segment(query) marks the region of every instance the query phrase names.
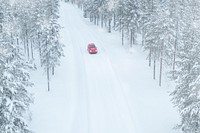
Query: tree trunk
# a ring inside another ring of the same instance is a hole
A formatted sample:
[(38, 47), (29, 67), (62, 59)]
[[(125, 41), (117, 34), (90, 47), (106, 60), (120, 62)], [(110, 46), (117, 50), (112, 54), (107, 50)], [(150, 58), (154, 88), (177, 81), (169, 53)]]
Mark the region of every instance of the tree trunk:
[(26, 40), (24, 36), (23, 40), (24, 46), (24, 54), (26, 54), (26, 49), (27, 51), (26, 44)]
[(109, 23), (108, 32), (111, 33), (111, 23), (112, 19), (109, 19)]
[(156, 77), (156, 58), (154, 56), (154, 61), (153, 74), (153, 78), (155, 81)]
[(99, 26), (99, 13), (97, 16), (97, 26)]
[(40, 35), (40, 33), (38, 33), (38, 40), (39, 50), (40, 62), (41, 67), (42, 65), (42, 61), (41, 48)]
[(149, 67), (151, 67), (151, 62), (152, 58), (151, 60), (152, 56), (152, 48), (150, 48), (149, 51)]
[(159, 86), (161, 86), (162, 78), (162, 68), (163, 54), (163, 47), (164, 43), (163, 45), (164, 42), (162, 42), (161, 52), (160, 59), (160, 68), (159, 81)]
[(47, 66), (47, 77), (48, 87), (48, 91), (50, 91), (50, 83), (49, 78), (50, 80), (49, 75), (49, 68)]
[(178, 20), (177, 18), (176, 31), (176, 35), (174, 47), (173, 60), (173, 69), (172, 67), (173, 71), (172, 77), (173, 76), (174, 78), (175, 74), (175, 70), (176, 58), (176, 54), (178, 41), (178, 26), (179, 28), (178, 24), (179, 26)]
[(13, 36), (11, 32), (11, 43), (13, 46)]
[(122, 47), (124, 44), (124, 29), (122, 29)]
[(122, 24), (121, 20), (122, 22), (121, 18), (119, 24), (120, 22), (120, 33), (122, 30)]
[(142, 29), (142, 46), (146, 45), (145, 44), (145, 42), (144, 31)]
[(19, 54), (19, 38), (17, 36), (17, 51)]
[(161, 86), (162, 78), (162, 61), (163, 59), (161, 55), (160, 64), (160, 69), (159, 82), (159, 86)]
[(90, 22), (92, 22), (92, 15), (90, 13)]
[(96, 26), (97, 21), (96, 23), (97, 19), (95, 14), (94, 17), (94, 23)]
[(113, 27), (115, 31), (116, 21), (116, 16), (114, 12), (113, 21)]
[(131, 29), (131, 31), (130, 35), (131, 33), (130, 37), (131, 35), (130, 40), (130, 47), (132, 47), (134, 40), (133, 42), (134, 37), (133, 36), (133, 29)]
[(26, 29), (26, 45), (27, 51), (28, 61), (30, 59), (29, 50), (29, 46), (28, 35), (28, 31)]
[(54, 67), (52, 67), (52, 75), (54, 75)]
[(106, 23), (104, 23), (106, 28), (107, 28), (107, 18), (104, 22)]
[[(50, 91), (50, 83), (49, 79), (50, 81), (49, 68), (50, 70), (49, 65), (49, 59), (50, 55), (49, 50), (46, 56), (45, 54), (46, 57), (44, 57), (48, 59), (46, 59), (47, 61), (46, 67), (47, 69), (47, 79), (48, 87), (48, 91)], [(46, 42), (46, 51), (48, 47), (47, 41)]]
[(103, 29), (103, 13), (101, 16), (101, 26)]
[(176, 51), (174, 51), (173, 58), (173, 69), (172, 67), (173, 71), (172, 75), (174, 78), (175, 74), (175, 66), (176, 62), (175, 64), (176, 60)]
[(27, 38), (27, 51), (28, 61), (30, 58), (29, 51), (29, 47), (28, 40)]
[(33, 46), (33, 42), (31, 40), (31, 55), (32, 59), (34, 59)]
[(83, 15), (85, 19), (86, 17), (87, 19), (87, 14), (85, 10), (83, 14), (85, 15)]

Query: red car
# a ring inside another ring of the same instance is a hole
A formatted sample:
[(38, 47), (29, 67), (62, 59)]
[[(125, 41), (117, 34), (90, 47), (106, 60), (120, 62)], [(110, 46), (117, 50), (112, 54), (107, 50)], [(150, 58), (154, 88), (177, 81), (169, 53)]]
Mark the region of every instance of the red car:
[(97, 48), (94, 43), (90, 43), (89, 45), (88, 43), (88, 48), (87, 49), (90, 54), (96, 54), (98, 52), (97, 49)]

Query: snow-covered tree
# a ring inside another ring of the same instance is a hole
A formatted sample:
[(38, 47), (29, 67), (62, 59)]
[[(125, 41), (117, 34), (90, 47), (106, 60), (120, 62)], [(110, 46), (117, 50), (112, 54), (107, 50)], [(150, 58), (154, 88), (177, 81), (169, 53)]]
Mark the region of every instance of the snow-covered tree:
[(200, 6), (200, 2), (196, 0), (190, 1), (185, 1), (181, 3), (180, 18), (182, 23), (179, 23), (179, 33), (180, 31), (179, 38), (178, 49), (176, 53), (177, 59), (175, 63), (176, 64), (176, 68), (174, 71), (174, 77), (177, 84), (176, 88), (171, 94), (173, 98), (173, 103), (177, 106), (181, 116), (181, 123), (176, 127), (180, 129), (185, 133), (199, 133), (200, 131), (200, 113), (199, 115), (200, 108), (200, 104), (199, 94), (200, 90), (199, 86), (200, 68), (200, 57), (199, 53), (200, 49), (200, 41), (199, 37), (200, 33), (200, 29), (199, 25), (200, 19), (200, 12), (199, 10)]
[[(200, 2), (197, 0), (134, 0), (118, 0), (113, 12), (108, 16), (114, 15), (114, 29), (119, 30), (122, 34), (122, 46), (124, 43), (124, 34), (130, 38), (130, 43), (132, 46), (136, 31), (142, 35), (142, 44), (145, 49), (149, 51), (149, 66), (153, 66), (153, 78), (156, 79), (156, 64), (159, 64), (160, 70), (159, 75), (159, 85), (161, 85), (163, 64), (165, 64), (172, 68), (172, 77), (176, 82), (175, 90), (171, 93), (173, 103), (178, 107), (182, 120), (178, 127), (180, 129), (185, 133), (199, 133), (200, 131), (199, 98), (200, 65), (199, 53), (200, 47), (199, 33), (200, 29), (199, 25), (200, 21)], [(102, 15), (102, 22), (106, 21), (106, 17), (108, 14), (110, 0), (86, 0), (84, 3), (85, 18), (90, 15), (91, 21), (96, 16)]]
[(31, 86), (32, 84), (29, 80), (29, 75), (28, 71), (31, 67), (23, 60), (21, 55), (20, 54), (18, 46), (10, 42), (10, 36), (6, 34), (4, 34), (0, 41), (0, 50), (1, 48), (0, 57), (0, 132), (3, 133), (18, 133), (16, 132), (25, 133), (31, 133), (31, 132), (27, 124), (27, 120), (28, 120), (27, 116), (29, 113), (29, 108), (31, 102), (32, 104), (32, 98), (30, 94), (28, 93), (27, 88)]
[(33, 45), (31, 39), (31, 34), (33, 21), (33, 17), (34, 15), (32, 11), (33, 11), (33, 8), (34, 2), (29, 0), (23, 1), (25, 0), (16, 0), (13, 4), (12, 9), (13, 7), (13, 13), (15, 20), (15, 26), (16, 26), (18, 31), (17, 36), (19, 37), (20, 41), (23, 45), (24, 49), (24, 53), (26, 54), (28, 60), (30, 60), (31, 59), (33, 55), (33, 51), (32, 46)]
[(59, 5), (58, 0), (48, 0), (46, 4), (47, 11), (45, 17), (46, 15), (46, 23), (41, 35), (41, 47), (40, 45), (41, 51), (41, 61), (42, 65), (47, 73), (48, 86), (48, 90), (50, 90), (50, 82), (49, 84), (50, 78), (50, 72), (51, 70), (53, 75), (54, 73), (54, 68), (58, 65), (60, 64), (60, 57), (63, 56), (63, 46), (59, 41), (59, 34), (60, 26), (57, 22), (59, 10), (58, 9)]
[(184, 45), (179, 47), (179, 51), (177, 54), (179, 60), (176, 61), (177, 68), (176, 68), (175, 72), (175, 76), (177, 84), (175, 91), (172, 93), (173, 99), (174, 104), (177, 106), (181, 115), (182, 121), (180, 125), (178, 127), (182, 129), (185, 133), (198, 133), (200, 130), (200, 124), (199, 126), (200, 118), (200, 113), (199, 115), (200, 108), (200, 104), (199, 94), (200, 90), (199, 86), (200, 70), (200, 56), (199, 52), (200, 48), (200, 41), (198, 37), (200, 34), (195, 28), (195, 30), (189, 29), (187, 27), (187, 34), (185, 33), (187, 40), (184, 44)]
[(145, 49), (148, 49), (149, 53), (149, 60), (152, 60), (153, 58), (154, 65), (154, 69), (153, 76), (155, 80), (155, 73), (156, 61), (160, 59), (160, 68), (159, 85), (161, 85), (162, 68), (163, 60), (163, 58), (166, 62), (169, 58), (170, 60), (169, 52), (174, 44), (175, 37), (175, 20), (176, 19), (172, 18), (170, 10), (171, 7), (170, 2), (163, 2), (163, 3), (159, 5), (153, 14), (151, 15), (150, 20), (150, 21), (145, 24), (146, 33), (145, 34)]
[[(33, 46), (41, 50), (44, 54), (41, 58), (44, 68), (51, 68), (52, 72), (54, 72), (54, 68), (60, 63), (59, 59), (63, 54), (62, 46), (59, 41), (59, 31), (60, 27), (57, 22), (58, 16), (58, 0), (37, 0), (33, 1), (29, 0), (14, 0), (11, 6), (9, 1), (0, 0), (0, 11), (1, 17), (0, 23), (2, 30), (0, 34), (0, 133), (31, 133), (28, 124), (27, 117), (29, 113), (29, 107), (33, 100), (30, 93), (26, 90), (33, 85), (29, 80), (29, 71), (32, 67), (27, 63), (27, 59), (29, 60), (33, 51)], [(48, 45), (48, 49), (43, 50), (44, 42)], [(45, 63), (45, 59), (50, 61), (47, 63)], [(46, 52), (48, 56), (44, 56)]]

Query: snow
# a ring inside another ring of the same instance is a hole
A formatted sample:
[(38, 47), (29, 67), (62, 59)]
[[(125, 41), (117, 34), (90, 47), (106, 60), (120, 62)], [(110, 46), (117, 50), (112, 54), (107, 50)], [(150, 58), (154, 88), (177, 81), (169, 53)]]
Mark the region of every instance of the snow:
[[(31, 108), (32, 112), (32, 121), (29, 126), (35, 133), (179, 133), (172, 128), (179, 123), (179, 116), (177, 110), (172, 105), (168, 92), (172, 90), (167, 83), (163, 83), (163, 87), (159, 87), (157, 81), (152, 79), (152, 70), (148, 67), (148, 63), (146, 59), (146, 54), (140, 47), (135, 46), (130, 50), (126, 47), (121, 46), (120, 32), (107, 33), (105, 30), (90, 23), (88, 19), (82, 17), (82, 11), (75, 6), (61, 2), (61, 10), (60, 8), (61, 17), (59, 21), (62, 27), (61, 34), (61, 41), (65, 46), (65, 56), (61, 60), (61, 66), (57, 67), (55, 74), (51, 79), (51, 89), (49, 93), (47, 90), (47, 83), (45, 74), (41, 68), (36, 71), (32, 72), (32, 81), (36, 84), (32, 90), (35, 101)], [(98, 54), (91, 55), (86, 51), (87, 44), (92, 42), (96, 44), (98, 50)], [(40, 67), (39, 62), (36, 62), (38, 67)]]

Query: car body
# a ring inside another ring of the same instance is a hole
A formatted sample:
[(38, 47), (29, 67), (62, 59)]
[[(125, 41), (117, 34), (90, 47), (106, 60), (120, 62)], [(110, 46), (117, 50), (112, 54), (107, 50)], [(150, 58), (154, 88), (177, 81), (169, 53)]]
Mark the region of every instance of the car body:
[(94, 43), (90, 43), (90, 45), (89, 43), (87, 49), (90, 54), (96, 54), (98, 52), (97, 48)]

